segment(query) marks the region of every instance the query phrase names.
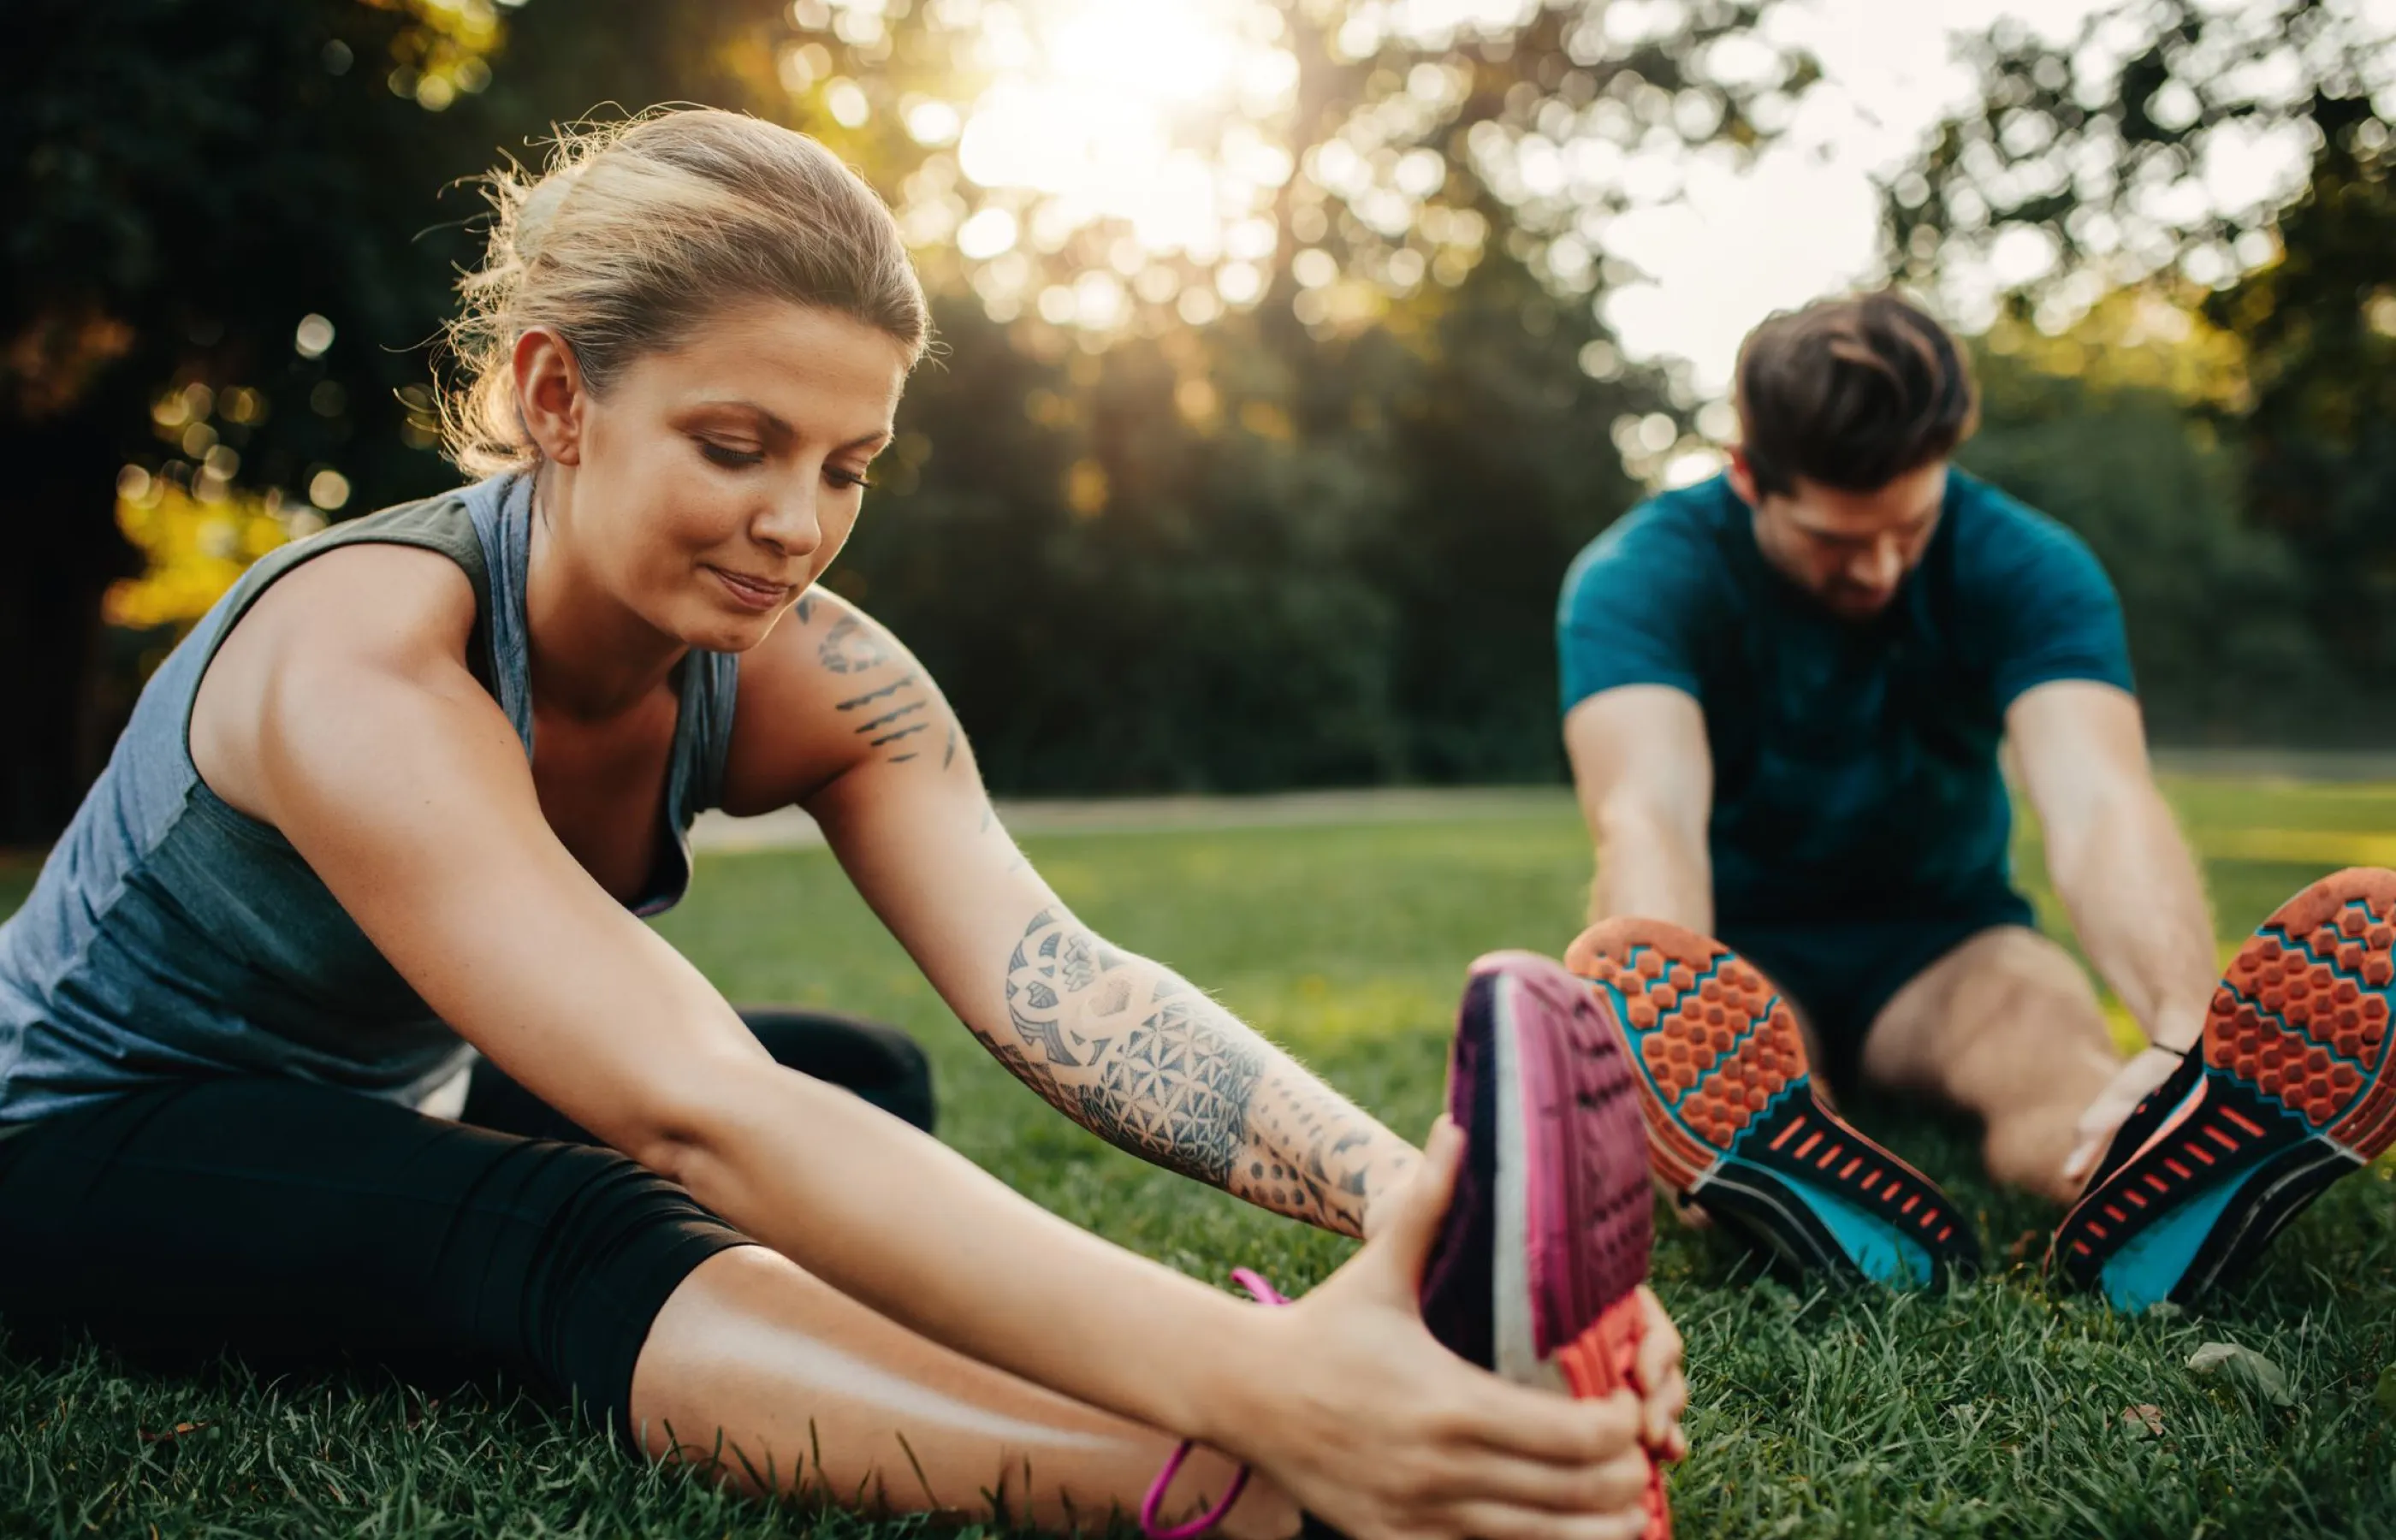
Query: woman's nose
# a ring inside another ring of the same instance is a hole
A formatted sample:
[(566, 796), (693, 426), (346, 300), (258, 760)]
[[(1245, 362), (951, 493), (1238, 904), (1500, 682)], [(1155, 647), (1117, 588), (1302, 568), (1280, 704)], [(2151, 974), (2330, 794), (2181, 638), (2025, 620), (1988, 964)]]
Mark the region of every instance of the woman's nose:
[(813, 485), (805, 485), (773, 498), (752, 523), (752, 532), (756, 538), (792, 556), (809, 555), (820, 543), (821, 530)]

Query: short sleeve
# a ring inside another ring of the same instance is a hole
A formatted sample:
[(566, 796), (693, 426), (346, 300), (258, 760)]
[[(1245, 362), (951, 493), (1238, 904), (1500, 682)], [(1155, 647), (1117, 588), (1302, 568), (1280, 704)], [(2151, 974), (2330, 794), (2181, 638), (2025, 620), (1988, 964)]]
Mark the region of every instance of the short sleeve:
[(1701, 698), (1701, 673), (1697, 644), (1706, 631), (1703, 613), (1711, 600), (1719, 558), (1702, 526), (1664, 502), (1651, 502), (1631, 511), (1585, 548), (1568, 570), (1560, 598), (1557, 631), (1563, 710), (1567, 712), (1588, 697), (1617, 686), (1643, 684), (1668, 685)]
[(2029, 689), (2057, 680), (2084, 680), (2136, 690), (2121, 605), (2112, 583), (2095, 555), (2077, 535), (2048, 516), (1990, 492), (1994, 506), (1982, 532), (1983, 549), (1965, 567), (1981, 575), (1977, 603), (1993, 644), (1990, 661), (1995, 704), (2001, 712)]

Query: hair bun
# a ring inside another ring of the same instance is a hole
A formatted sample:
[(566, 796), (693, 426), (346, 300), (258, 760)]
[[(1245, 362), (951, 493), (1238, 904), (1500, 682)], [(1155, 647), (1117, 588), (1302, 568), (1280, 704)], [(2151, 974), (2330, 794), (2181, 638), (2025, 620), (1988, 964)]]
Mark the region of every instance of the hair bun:
[(508, 221), (508, 246), (516, 262), (529, 267), (537, 259), (543, 244), (587, 162), (577, 162), (556, 166), (519, 192)]

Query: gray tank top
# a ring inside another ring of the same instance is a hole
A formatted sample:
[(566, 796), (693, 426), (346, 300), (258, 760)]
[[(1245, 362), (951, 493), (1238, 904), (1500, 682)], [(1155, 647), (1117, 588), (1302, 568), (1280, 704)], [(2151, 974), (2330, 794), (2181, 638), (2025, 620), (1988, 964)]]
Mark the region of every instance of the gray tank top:
[[(146, 686), (106, 768), (47, 859), (29, 899), (0, 929), (0, 1131), (145, 1085), (187, 1076), (288, 1075), (415, 1106), (461, 1070), (473, 1055), (380, 954), (279, 832), (225, 804), (200, 780), (188, 749), (187, 728), (199, 683), (220, 641), (265, 588), (303, 562), (336, 547), (375, 541), (429, 548), (455, 560), (473, 583), (478, 614), (468, 658), (531, 753), (533, 727), (524, 604), (531, 528), (531, 477), (511, 474), (338, 526), (262, 558), (171, 654)], [(678, 900), (690, 879), (688, 825), (719, 799), (737, 694), (737, 657), (693, 651), (677, 669), (679, 709), (655, 867), (634, 911), (654, 914)]]

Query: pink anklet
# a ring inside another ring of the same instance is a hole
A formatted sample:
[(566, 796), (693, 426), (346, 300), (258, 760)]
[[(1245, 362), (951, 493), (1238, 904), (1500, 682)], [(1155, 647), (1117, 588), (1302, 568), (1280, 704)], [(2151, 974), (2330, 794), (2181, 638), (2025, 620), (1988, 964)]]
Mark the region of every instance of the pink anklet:
[[(1185, 1440), (1168, 1459), (1149, 1490), (1138, 1513), (1141, 1528), (1148, 1540), (1192, 1540), (1220, 1521), (1241, 1496), (1252, 1472), (1245, 1464), (1239, 1468), (1222, 1499), (1211, 1509), (1196, 1519), (1172, 1528), (1161, 1528), (1157, 1520), (1172, 1481), (1193, 1449), (1194, 1441)], [(1235, 1268), (1231, 1275), (1260, 1303), (1270, 1306), (1283, 1306), (1291, 1302), (1250, 1268)]]

